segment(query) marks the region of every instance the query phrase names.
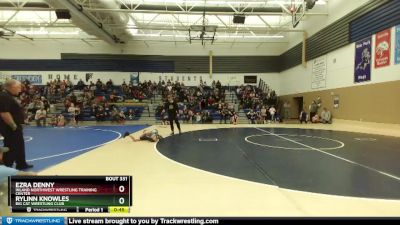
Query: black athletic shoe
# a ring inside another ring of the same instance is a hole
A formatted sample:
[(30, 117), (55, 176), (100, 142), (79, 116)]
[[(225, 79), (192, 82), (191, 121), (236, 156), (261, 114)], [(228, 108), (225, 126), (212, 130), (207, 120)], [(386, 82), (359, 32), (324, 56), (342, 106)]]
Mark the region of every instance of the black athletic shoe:
[(24, 170), (29, 169), (35, 167), (33, 165), (27, 164), (23, 166), (17, 166), (16, 169), (20, 170)]
[(130, 133), (129, 132), (125, 132), (123, 136), (123, 138), (124, 138), (130, 135)]

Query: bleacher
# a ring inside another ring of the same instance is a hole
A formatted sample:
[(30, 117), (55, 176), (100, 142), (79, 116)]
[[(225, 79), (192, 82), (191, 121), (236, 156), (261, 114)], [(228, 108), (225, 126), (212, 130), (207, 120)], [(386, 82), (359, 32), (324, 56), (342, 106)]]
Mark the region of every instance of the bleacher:
[[(121, 110), (124, 112), (125, 116), (131, 108), (134, 112), (135, 116), (131, 119), (127, 116), (126, 116), (126, 120), (136, 121), (140, 119), (143, 112), (145, 108), (144, 106), (140, 106), (124, 105), (122, 103), (122, 107), (119, 108), (119, 110)], [(81, 115), (81, 120), (84, 121), (96, 121), (96, 116), (95, 118), (94, 112), (92, 112), (91, 108), (88, 107), (84, 109)], [(105, 111), (106, 117), (105, 115), (104, 121), (110, 121), (112, 120), (111, 115), (111, 111)]]
[[(161, 91), (156, 91), (160, 94), (150, 95), (143, 99), (136, 99), (132, 98), (132, 93), (127, 93), (129, 96), (124, 93), (122, 86), (115, 86), (107, 89), (103, 88), (96, 88), (94, 95), (98, 100), (108, 102), (107, 112), (106, 110), (104, 114), (106, 116), (99, 121), (116, 121), (111, 115), (113, 107), (117, 108), (118, 112), (122, 110), (126, 116), (125, 121), (135, 121), (139, 123), (144, 123), (149, 124), (161, 121), (161, 114), (160, 106), (163, 105)], [(240, 108), (244, 104), (238, 105), (241, 101), (241, 96), (234, 90), (232, 90), (228, 87), (222, 87), (225, 92), (225, 102), (229, 103), (229, 108), (238, 114), (240, 123), (248, 121), (246, 115), (250, 110), (252, 108)], [(198, 105), (190, 106), (186, 105), (186, 107), (191, 109), (194, 114), (193, 118), (195, 121), (196, 114), (201, 112), (209, 114), (210, 116), (209, 122), (213, 121), (218, 123), (222, 118), (217, 106), (207, 107), (201, 109)], [(67, 121), (72, 120), (72, 115), (66, 111), (64, 104), (60, 103), (65, 100), (59, 96), (47, 96), (54, 98), (58, 103), (56, 109), (50, 110), (47, 117), (50, 117), (54, 114), (63, 114)], [(81, 121), (97, 121), (95, 113), (91, 107), (87, 105), (82, 110), (79, 119)], [(74, 85), (73, 92), (67, 94), (69, 95), (73, 94), (78, 97), (85, 93)], [(209, 87), (204, 87), (203, 96), (206, 96), (214, 91)], [(116, 102), (110, 102), (110, 96), (113, 94), (118, 97)], [(134, 117), (129, 118), (128, 113), (129, 109), (134, 111)], [(180, 102), (179, 105), (179, 110), (183, 111), (185, 107), (184, 103)], [(184, 114), (179, 114), (178, 119), (182, 121), (186, 119)], [(189, 90), (195, 90), (197, 87), (183, 87)], [(228, 121), (231, 116), (228, 116)]]
[[(123, 111), (126, 116), (126, 121), (139, 121), (143, 113), (148, 107), (146, 100), (151, 100), (152, 95), (148, 95), (146, 98), (140, 99), (133, 99), (130, 97), (128, 101), (128, 96), (123, 91), (121, 86), (114, 86), (110, 89), (103, 90), (98, 88), (94, 91), (94, 97), (101, 101), (106, 102), (110, 105), (109, 110), (105, 112), (105, 117), (103, 121), (112, 121), (111, 114), (112, 107), (117, 107), (119, 111)], [(62, 114), (67, 122), (71, 121), (73, 116), (72, 114), (67, 112), (67, 108), (66, 110), (64, 104), (65, 99), (73, 94), (80, 100), (84, 92), (81, 87), (80, 89), (75, 85), (70, 92), (65, 93), (64, 98), (60, 93), (56, 94), (52, 94), (48, 93), (44, 95), (51, 103), (50, 109), (47, 114), (49, 120), (53, 115), (57, 115)], [(79, 119), (81, 121), (96, 121), (95, 113), (90, 106), (86, 105), (81, 111)], [(110, 96), (113, 94), (118, 97), (118, 102), (110, 102)], [(131, 108), (134, 112), (134, 116), (131, 120), (127, 114)], [(45, 88), (46, 85), (36, 85), (35, 88), (39, 89), (41, 88)]]
[[(210, 122), (214, 121), (219, 123), (220, 119), (221, 119), (221, 115), (218, 108), (215, 106), (211, 107), (207, 107), (207, 106), (203, 109), (202, 109), (197, 105), (193, 107), (189, 107), (187, 103), (180, 102), (178, 103), (179, 109), (180, 110), (184, 111), (185, 105), (185, 103), (187, 108), (191, 108), (194, 114), (194, 118), (197, 113), (201, 113), (201, 112), (210, 114), (212, 121), (208, 121)], [(223, 87), (225, 90), (225, 102), (227, 102), (232, 108), (237, 110), (238, 98), (237, 100), (236, 96), (233, 91), (230, 91), (228, 87)], [(160, 122), (161, 120), (161, 110), (163, 103), (160, 98), (159, 101), (155, 101), (157, 105), (154, 110), (156, 112), (154, 113), (156, 122)], [(206, 95), (212, 90), (208, 86), (205, 90), (204, 94)], [(182, 121), (186, 120), (185, 119), (183, 115), (178, 115), (178, 120)], [(229, 121), (229, 116), (227, 121)], [(195, 88), (193, 87), (188, 87), (191, 88)]]

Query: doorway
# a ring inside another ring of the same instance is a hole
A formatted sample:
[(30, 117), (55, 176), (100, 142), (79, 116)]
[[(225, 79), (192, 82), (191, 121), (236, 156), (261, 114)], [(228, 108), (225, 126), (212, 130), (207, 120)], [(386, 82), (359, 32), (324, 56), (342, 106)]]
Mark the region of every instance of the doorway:
[(299, 115), (301, 111), (303, 108), (303, 98), (302, 96), (300, 97), (296, 97), (292, 98), (295, 100), (293, 101), (294, 103), (293, 109), (297, 110), (294, 115)]

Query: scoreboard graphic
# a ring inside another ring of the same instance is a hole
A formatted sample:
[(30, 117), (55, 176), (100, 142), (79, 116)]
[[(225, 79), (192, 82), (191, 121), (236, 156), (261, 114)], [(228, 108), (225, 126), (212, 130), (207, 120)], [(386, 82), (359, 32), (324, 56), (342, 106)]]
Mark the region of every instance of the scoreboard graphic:
[(64, 212), (83, 213), (128, 213), (132, 204), (132, 176), (37, 176), (12, 176), (8, 178), (9, 186), (8, 204), (11, 208), (11, 211), (15, 213), (21, 212), (44, 213), (60, 213)]

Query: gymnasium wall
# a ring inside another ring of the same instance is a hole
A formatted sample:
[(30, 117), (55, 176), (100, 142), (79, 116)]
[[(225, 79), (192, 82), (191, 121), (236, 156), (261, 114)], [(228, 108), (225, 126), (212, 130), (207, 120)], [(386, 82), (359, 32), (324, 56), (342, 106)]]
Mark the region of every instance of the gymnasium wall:
[(228, 73), (230, 74), (216, 73), (211, 75), (204, 73), (199, 73), (189, 74), (181, 73), (183, 74), (175, 73), (140, 73), (140, 80), (149, 80), (158, 82), (160, 78), (164, 80), (170, 79), (172, 81), (180, 81), (184, 80), (184, 85), (197, 86), (199, 82), (200, 77), (204, 81), (209, 85), (211, 84), (213, 80), (220, 81), (222, 85), (227, 86), (231, 86), (242, 85), (244, 82), (244, 76), (257, 76), (257, 84), (250, 84), (253, 85), (258, 85), (259, 80), (261, 79), (269, 85), (273, 89), (279, 94), (280, 92), (280, 77), (279, 73)]
[(52, 40), (53, 39), (29, 41), (25, 39), (8, 41), (0, 38), (0, 59), (61, 59), (61, 53), (101, 54), (125, 54), (148, 55), (163, 55), (167, 56), (174, 55), (208, 56), (211, 49), (214, 55), (223, 56), (277, 56), (283, 53), (287, 49), (288, 39), (273, 39), (274, 43), (243, 43), (237, 44), (233, 43), (219, 43), (217, 42), (212, 45), (208, 44), (204, 46), (197, 42), (191, 44), (187, 41), (174, 43), (175, 42), (131, 41), (124, 45), (110, 45), (102, 41), (90, 41), (84, 42), (79, 39), (75, 39)]
[[(332, 0), (334, 1), (329, 1), (327, 13), (329, 15), (319, 16), (308, 16), (305, 21), (301, 21), (295, 29), (300, 30), (306, 30), (308, 37), (313, 35), (322, 29), (343, 17), (344, 16), (354, 10), (370, 1), (371, 0)], [(289, 33), (289, 48), (291, 48), (302, 42), (303, 38), (302, 34), (296, 33)], [(310, 10), (309, 12), (311, 13), (314, 11)], [(313, 6), (318, 8), (318, 5)]]
[[(392, 21), (399, 21), (399, 16), (400, 2), (396, 0), (383, 0), (377, 1), (371, 0), (355, 9), (312, 35), (313, 29), (311, 29), (306, 40), (305, 57), (306, 61), (308, 61), (316, 58), (345, 46), (356, 40), (351, 39), (352, 34), (362, 31), (371, 34), (375, 33), (369, 28), (379, 28), (374, 31), (379, 31), (394, 25)], [(298, 65), (302, 64), (302, 55), (303, 43), (301, 42), (288, 50), (280, 56), (280, 61), (282, 62), (280, 71), (285, 71)], [(360, 18), (362, 18), (367, 15), (367, 22), (358, 23), (356, 27), (352, 27), (352, 23)], [(368, 25), (371, 20), (370, 18), (375, 18), (373, 23), (369, 27)], [(347, 5), (343, 4), (344, 9)]]
[[(335, 118), (343, 119), (369, 121), (373, 122), (400, 123), (399, 117), (400, 113), (400, 64), (394, 65), (395, 30), (392, 26), (391, 53), (390, 66), (375, 69), (374, 64), (374, 54), (372, 54), (371, 67), (371, 81), (360, 83), (354, 83), (355, 43), (351, 44), (329, 53), (321, 57), (326, 57), (326, 86), (319, 88), (312, 88), (312, 78), (313, 60), (308, 61), (306, 69), (300, 65), (285, 71), (281, 73), (280, 94), (283, 100), (289, 100), (292, 104), (292, 115), (297, 115), (297, 104), (293, 97), (304, 97), (304, 105), (307, 109), (311, 102), (319, 96), (321, 96), (324, 105), (332, 111)], [(333, 98), (339, 96), (339, 109), (333, 109)], [(372, 36), (372, 53), (374, 53), (375, 35)]]
[[(294, 98), (297, 97), (303, 97), (305, 107), (307, 112), (309, 104), (319, 96), (321, 97), (323, 107), (327, 107), (332, 113), (334, 119), (354, 120), (368, 122), (389, 123), (400, 124), (400, 91), (400, 81), (393, 81), (389, 82), (378, 83), (367, 85), (360, 85), (353, 87), (340, 88), (320, 91), (317, 91), (281, 96), (282, 101), (289, 101), (291, 104), (291, 112), (292, 118), (298, 117), (299, 113), (297, 109), (298, 105)], [(333, 108), (334, 99), (337, 95), (339, 98), (339, 108)]]
[[(37, 82), (36, 85), (43, 85), (50, 81), (58, 78), (62, 80), (69, 78), (75, 85), (81, 78), (87, 85), (91, 81), (95, 82), (99, 79), (105, 82), (112, 78), (115, 85), (121, 85), (124, 81), (128, 82), (132, 79), (130, 78), (139, 75), (139, 81), (141, 82), (150, 80), (157, 82), (161, 79), (167, 81), (167, 80), (183, 82), (186, 86), (199, 86), (200, 80), (204, 81), (210, 86), (213, 80), (220, 81), (223, 86), (232, 86), (244, 84), (244, 76), (250, 75), (257, 76), (257, 82), (262, 79), (273, 89), (279, 94), (280, 83), (279, 73), (232, 73), (226, 74), (220, 73), (216, 73), (211, 76), (207, 73), (195, 73), (191, 74), (183, 73), (163, 73), (141, 72), (140, 73), (134, 72), (117, 72), (113, 71), (107, 72), (85, 71), (0, 71), (0, 82), (2, 82), (6, 79), (12, 77), (24, 80), (25, 78), (32, 79), (33, 83)], [(86, 81), (87, 76), (91, 78)], [(253, 85), (259, 85), (258, 84), (251, 84)]]

